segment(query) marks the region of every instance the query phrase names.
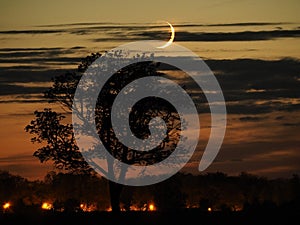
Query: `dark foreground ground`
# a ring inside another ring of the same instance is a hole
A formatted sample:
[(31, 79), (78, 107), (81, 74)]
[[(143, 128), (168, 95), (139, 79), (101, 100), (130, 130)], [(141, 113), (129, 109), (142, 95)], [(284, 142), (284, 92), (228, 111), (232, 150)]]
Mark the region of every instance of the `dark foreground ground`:
[(122, 212), (119, 216), (113, 215), (111, 212), (73, 213), (39, 212), (40, 213), (6, 213), (0, 215), (0, 225), (18, 225), (22, 224), (43, 225), (75, 225), (79, 224), (90, 225), (172, 225), (202, 225), (245, 225), (276, 224), (281, 225), (300, 224), (300, 213), (295, 210), (286, 210), (256, 211), (224, 212), (204, 212), (197, 210), (184, 210), (186, 211), (174, 212)]

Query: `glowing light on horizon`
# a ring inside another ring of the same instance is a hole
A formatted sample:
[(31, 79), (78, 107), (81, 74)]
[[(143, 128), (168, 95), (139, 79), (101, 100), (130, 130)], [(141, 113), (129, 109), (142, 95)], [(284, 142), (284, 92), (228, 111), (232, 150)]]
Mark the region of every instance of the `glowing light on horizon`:
[(154, 204), (150, 204), (149, 206), (149, 210), (152, 211), (156, 210), (155, 209), (155, 208)]
[(81, 210), (85, 212), (89, 212), (96, 211), (97, 208), (96, 205), (89, 205), (85, 203), (81, 203), (80, 206)]
[(51, 210), (53, 206), (52, 205), (51, 203), (44, 202), (41, 207), (42, 209), (47, 210)]
[(3, 205), (3, 209), (5, 209), (5, 210), (10, 208), (11, 204), (8, 202)]

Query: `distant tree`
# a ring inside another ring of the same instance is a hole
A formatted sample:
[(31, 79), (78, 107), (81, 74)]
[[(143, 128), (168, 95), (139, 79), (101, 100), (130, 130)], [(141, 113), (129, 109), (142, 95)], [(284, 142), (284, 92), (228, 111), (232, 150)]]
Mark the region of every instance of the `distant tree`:
[[(97, 176), (91, 176), (87, 174), (58, 173), (48, 173), (45, 182), (51, 187), (51, 191), (54, 196), (53, 199), (57, 204), (62, 206), (57, 208), (64, 208), (63, 206), (71, 200), (71, 202), (76, 202), (83, 203), (88, 205), (93, 204), (94, 206), (97, 202), (102, 200), (102, 195), (107, 196), (106, 189), (107, 182), (103, 182), (105, 180)], [(74, 209), (75, 211), (79, 207), (79, 203)]]
[(157, 204), (157, 208), (162, 211), (174, 211), (183, 209), (186, 205), (186, 195), (182, 190), (181, 175), (180, 177), (178, 173), (172, 177), (158, 184), (154, 187), (154, 200)]
[(262, 189), (265, 187), (266, 183), (266, 178), (255, 176), (255, 175), (244, 172), (242, 172), (239, 176), (239, 182), (240, 180), (239, 187), (241, 190), (244, 197), (244, 201), (247, 203), (254, 204), (252, 205), (258, 204), (261, 200), (263, 193), (264, 190)]
[[(6, 202), (22, 197), (23, 193), (26, 189), (27, 185), (27, 180), (20, 176), (11, 174), (7, 171), (0, 171), (0, 202)], [(18, 195), (15, 194), (18, 193)]]
[[(150, 97), (137, 103), (130, 113), (130, 123), (132, 131), (137, 137), (143, 139), (148, 137), (150, 133), (148, 126), (150, 120), (155, 117), (159, 116), (167, 123), (167, 136), (159, 146), (149, 152), (136, 151), (125, 146), (119, 142), (113, 130), (110, 118), (111, 114), (112, 104), (118, 93), (124, 87), (130, 82), (136, 79), (147, 76), (162, 76), (163, 74), (157, 71), (159, 64), (151, 61), (128, 66), (115, 73), (109, 80), (99, 94), (99, 100), (96, 105), (95, 114), (96, 127), (100, 138), (109, 153), (117, 159), (130, 165), (136, 164), (145, 165), (153, 164), (166, 158), (171, 154), (179, 139), (179, 135), (182, 124), (180, 122), (180, 117), (172, 105), (166, 101), (155, 97)], [(93, 171), (83, 158), (75, 141), (72, 124), (64, 123), (65, 115), (47, 108), (42, 111), (34, 111), (35, 119), (30, 122), (24, 129), (35, 137), (30, 140), (34, 143), (44, 144), (44, 146), (38, 149), (34, 154), (41, 162), (52, 160), (57, 169), (63, 169), (72, 173), (93, 173)], [(72, 109), (74, 94), (79, 81), (83, 73), (101, 54), (95, 53), (85, 58), (78, 67), (77, 72), (68, 72), (53, 79), (53, 86), (45, 93), (45, 97), (51, 102), (55, 102), (60, 104), (66, 113), (70, 113)], [(111, 205), (113, 212), (120, 212), (120, 196), (123, 185), (110, 181), (109, 182)], [(108, 161), (108, 168), (114, 168)], [(114, 57), (122, 57), (122, 53), (120, 53)], [(124, 176), (126, 170), (119, 172)]]
[(294, 199), (298, 201), (299, 204), (300, 201), (300, 191), (299, 193), (300, 187), (300, 180), (299, 175), (295, 174), (294, 173), (291, 180), (292, 190), (292, 194)]

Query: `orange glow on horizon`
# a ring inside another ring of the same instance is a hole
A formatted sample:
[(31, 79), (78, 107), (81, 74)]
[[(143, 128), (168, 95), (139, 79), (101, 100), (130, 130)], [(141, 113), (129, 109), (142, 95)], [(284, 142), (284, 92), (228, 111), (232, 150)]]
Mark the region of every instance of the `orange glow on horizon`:
[(155, 209), (155, 208), (154, 204), (150, 204), (149, 206), (149, 210), (152, 211), (156, 210)]
[(81, 210), (85, 212), (90, 212), (98, 210), (97, 209), (96, 205), (89, 205), (85, 203), (81, 203), (80, 206)]
[(41, 207), (42, 209), (47, 210), (51, 210), (53, 206), (52, 205), (51, 203), (44, 202)]
[(8, 202), (3, 205), (3, 209), (5, 209), (5, 210), (10, 208), (11, 204)]

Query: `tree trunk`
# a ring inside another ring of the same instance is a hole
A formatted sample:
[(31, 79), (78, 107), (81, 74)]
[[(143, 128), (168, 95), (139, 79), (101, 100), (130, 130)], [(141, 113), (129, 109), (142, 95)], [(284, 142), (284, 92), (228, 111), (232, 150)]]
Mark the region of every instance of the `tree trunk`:
[(123, 187), (123, 185), (118, 183), (112, 182), (114, 181), (109, 181), (109, 185), (110, 199), (112, 211), (115, 215), (120, 214), (120, 198)]

